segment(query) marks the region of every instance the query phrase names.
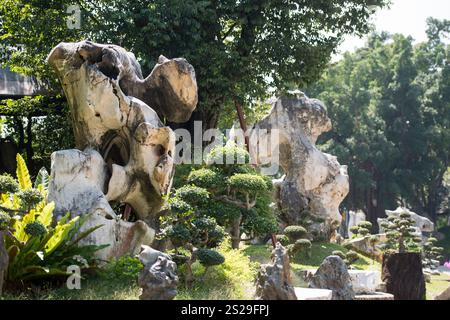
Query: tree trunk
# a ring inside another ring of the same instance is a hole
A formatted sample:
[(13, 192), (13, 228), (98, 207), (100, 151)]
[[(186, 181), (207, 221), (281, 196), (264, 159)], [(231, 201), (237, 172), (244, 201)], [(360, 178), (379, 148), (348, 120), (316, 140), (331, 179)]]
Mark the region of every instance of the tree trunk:
[(382, 280), (386, 285), (386, 291), (394, 295), (394, 300), (424, 300), (426, 291), (425, 284), (425, 279), (423, 274), (421, 257), (420, 253), (396, 253), (392, 254), (386, 254), (383, 256), (382, 269)]
[(0, 296), (2, 295), (3, 289), (6, 273), (9, 263), (9, 259), (7, 251), (5, 247), (4, 240), (4, 231), (0, 231)]
[(239, 249), (240, 242), (241, 240), (240, 227), (241, 221), (241, 217), (235, 219), (232, 224), (231, 229), (230, 236), (231, 234), (231, 244), (233, 249)]

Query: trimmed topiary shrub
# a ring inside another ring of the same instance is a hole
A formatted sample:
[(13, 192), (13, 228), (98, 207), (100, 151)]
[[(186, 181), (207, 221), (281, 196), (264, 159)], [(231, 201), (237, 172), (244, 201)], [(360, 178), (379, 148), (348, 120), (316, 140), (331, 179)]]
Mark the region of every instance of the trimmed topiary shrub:
[(46, 228), (41, 222), (37, 221), (34, 221), (27, 224), (26, 225), (24, 229), (25, 233), (30, 236), (35, 237), (42, 236), (46, 234), (47, 233), (47, 229)]
[(284, 234), (288, 237), (290, 242), (293, 243), (297, 240), (302, 238), (306, 236), (307, 235), (307, 231), (304, 227), (296, 225), (292, 225), (294, 226), (289, 226), (284, 229)]
[(204, 188), (207, 189), (211, 187), (212, 186), (217, 186), (224, 183), (223, 182), (219, 174), (214, 171), (210, 169), (205, 168), (201, 168), (203, 169), (194, 170), (189, 174), (187, 179), (188, 183), (193, 184), (198, 187)]
[(3, 174), (5, 175), (0, 175), (0, 194), (5, 193), (15, 193), (19, 190), (19, 186), (17, 182), (12, 176), (8, 174)]
[(224, 263), (225, 259), (223, 255), (217, 251), (205, 248), (200, 248), (202, 249), (198, 249), (195, 253), (200, 263), (204, 266), (208, 268), (209, 267), (217, 265)]
[(283, 234), (279, 235), (281, 234), (277, 235), (276, 236), (276, 240), (281, 243), (281, 245), (285, 246), (289, 245), (289, 238), (285, 235)]
[(44, 196), (39, 189), (29, 188), (29, 189), (23, 190), (18, 193), (18, 197), (21, 199), (23, 208), (24, 210), (28, 211), (32, 208), (38, 204), (44, 199)]

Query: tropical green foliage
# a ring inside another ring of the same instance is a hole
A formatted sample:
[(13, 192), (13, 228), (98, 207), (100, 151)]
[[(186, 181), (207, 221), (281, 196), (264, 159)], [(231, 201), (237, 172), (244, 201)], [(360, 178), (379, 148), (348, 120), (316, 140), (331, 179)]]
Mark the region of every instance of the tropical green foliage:
[(330, 66), (321, 80), (306, 91), (309, 95), (320, 99), (327, 105), (329, 115), (333, 122), (333, 130), (320, 138), (319, 142), (324, 150), (337, 156), (340, 162), (348, 165), (350, 180), (350, 192), (345, 201), (346, 208), (364, 210), (375, 227), (377, 218), (384, 216), (385, 209), (394, 208), (402, 201), (410, 206), (417, 213), (426, 213), (435, 221), (439, 205), (445, 194), (441, 192), (443, 176), (449, 166), (450, 156), (450, 66), (450, 47), (444, 40), (450, 29), (450, 21), (440, 21), (429, 18), (427, 32), (429, 41), (415, 45), (412, 38), (400, 35), (374, 34), (370, 37), (366, 46), (353, 53), (346, 53), (342, 60)]
[(101, 277), (106, 279), (110, 281), (121, 281), (125, 283), (127, 282), (137, 282), (138, 276), (140, 272), (143, 268), (143, 265), (138, 258), (128, 255), (116, 258), (111, 261), (102, 269), (101, 273)]
[[(52, 48), (61, 41), (78, 41), (84, 38), (103, 43), (116, 43), (135, 53), (146, 75), (151, 69), (161, 53), (170, 58), (181, 56), (187, 58), (195, 68), (199, 85), (199, 105), (196, 118), (204, 121), (205, 127), (214, 127), (223, 111), (231, 108), (235, 100), (248, 101), (267, 96), (268, 88), (282, 89), (312, 82), (319, 76), (343, 36), (347, 34), (361, 34), (368, 31), (368, 19), (377, 7), (386, 6), (387, 0), (342, 0), (330, 1), (307, 0), (299, 2), (284, 0), (240, 1), (232, 0), (221, 1), (135, 0), (83, 0), (79, 1), (61, 0), (46, 2), (35, 1), (5, 0), (0, 3), (0, 38), (6, 46), (22, 45), (21, 50), (11, 50), (9, 59), (5, 61), (13, 70), (31, 74), (54, 83), (44, 59)], [(67, 28), (67, 22), (71, 18), (67, 11), (68, 5), (79, 4), (81, 11), (81, 28)]]
[[(0, 198), (0, 225), (5, 236), (5, 246), (9, 256), (9, 263), (6, 278), (9, 282), (27, 281), (36, 278), (67, 275), (67, 267), (74, 264), (79, 265), (81, 259), (83, 263), (81, 268), (94, 267), (96, 261), (93, 254), (105, 246), (85, 245), (78, 245), (81, 240), (101, 226), (95, 227), (79, 233), (81, 227), (89, 216), (77, 217), (70, 220), (70, 213), (68, 213), (55, 224), (53, 218), (54, 202), (47, 203), (46, 198), (47, 191), (45, 179), (41, 178), (42, 184), (37, 184), (34, 189), (25, 163), (18, 153), (17, 158), (17, 181), (6, 175), (0, 176), (1, 187)], [(42, 170), (41, 175), (46, 176)]]

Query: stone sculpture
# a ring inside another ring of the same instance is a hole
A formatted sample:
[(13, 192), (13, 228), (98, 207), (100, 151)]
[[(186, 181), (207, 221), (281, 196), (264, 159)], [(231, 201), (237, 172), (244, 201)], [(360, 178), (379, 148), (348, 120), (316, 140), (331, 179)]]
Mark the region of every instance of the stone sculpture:
[(354, 300), (355, 296), (355, 293), (352, 286), (352, 281), (344, 261), (338, 256), (328, 256), (322, 263), (311, 279), (309, 286), (310, 288), (323, 289), (328, 289), (333, 291), (332, 300)]
[[(250, 136), (250, 151), (253, 158), (259, 163), (267, 163), (277, 160), (285, 175), (275, 186), (278, 205), (281, 216), (284, 222), (289, 225), (298, 224), (303, 212), (307, 212), (324, 221), (309, 227), (313, 234), (322, 234), (329, 237), (340, 224), (341, 218), (339, 211), (339, 205), (349, 191), (349, 180), (346, 166), (341, 166), (334, 156), (321, 152), (315, 145), (320, 134), (331, 130), (331, 122), (327, 115), (327, 110), (321, 102), (315, 99), (310, 99), (302, 93), (298, 93), (294, 96), (279, 98), (274, 104), (268, 116), (255, 125)], [(278, 146), (268, 146), (270, 139), (264, 138), (264, 129), (268, 135), (279, 133)], [(275, 155), (278, 151), (279, 157)]]
[[(138, 279), (138, 284), (142, 289), (141, 295), (139, 296), (140, 300), (171, 300), (177, 295), (178, 277), (176, 274), (176, 264), (171, 259), (162, 255), (158, 255), (155, 262), (151, 262), (144, 265), (144, 269), (140, 273)], [(141, 262), (146, 260), (141, 258)]]
[(174, 170), (173, 157), (175, 146), (175, 133), (161, 122), (160, 116), (172, 122), (186, 122), (197, 105), (197, 85), (193, 67), (185, 59), (168, 59), (162, 56), (148, 77), (144, 79), (140, 67), (133, 54), (118, 46), (98, 44), (86, 41), (75, 43), (61, 43), (52, 50), (48, 57), (49, 64), (56, 70), (69, 104), (77, 150), (56, 151), (52, 156), (52, 169), (48, 200), (56, 203), (55, 214), (60, 215), (68, 211), (73, 215), (92, 214), (84, 229), (96, 225), (105, 225), (87, 238), (86, 242), (111, 245), (100, 252), (100, 257), (106, 259), (126, 253), (136, 254), (142, 244), (151, 244), (164, 196), (170, 191)]
[(272, 264), (262, 264), (258, 273), (256, 283), (256, 298), (262, 300), (297, 300), (290, 273), (289, 258), (286, 249), (279, 243), (277, 243), (275, 248), (272, 252)]

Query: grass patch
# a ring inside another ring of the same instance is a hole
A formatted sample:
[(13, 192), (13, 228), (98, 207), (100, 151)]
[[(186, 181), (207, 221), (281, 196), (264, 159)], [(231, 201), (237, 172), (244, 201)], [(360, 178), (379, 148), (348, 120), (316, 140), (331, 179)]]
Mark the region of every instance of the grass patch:
[[(294, 286), (304, 287), (307, 285), (303, 280), (300, 274), (300, 271), (310, 269), (317, 269), (326, 257), (330, 256), (334, 250), (338, 250), (345, 253), (349, 250), (337, 244), (321, 242), (322, 243), (312, 243), (311, 252), (311, 256), (301, 255), (297, 261), (291, 259), (290, 263), (291, 267), (292, 275)], [(271, 245), (248, 245), (242, 249), (244, 254), (248, 256), (250, 260), (261, 264), (271, 262), (270, 258), (272, 247)], [(364, 270), (372, 270), (381, 271), (381, 267), (380, 263), (358, 253), (359, 259), (352, 265), (355, 269)]]
[[(291, 261), (291, 266), (295, 269), (313, 269), (318, 268), (325, 258), (331, 255), (333, 251), (339, 250), (345, 253), (349, 250), (337, 244), (321, 242), (319, 243), (312, 243), (311, 256), (301, 255), (298, 261)], [(243, 253), (249, 257), (252, 261), (260, 263), (266, 263), (270, 262), (270, 257), (272, 246), (270, 245), (249, 245), (243, 248)], [(352, 266), (360, 270), (380, 270), (381, 268), (380, 264), (368, 257), (358, 254), (359, 258)]]
[(217, 250), (224, 255), (225, 261), (223, 264), (209, 268), (205, 274), (205, 269), (201, 264), (197, 262), (193, 264), (193, 272), (197, 280), (191, 290), (184, 289), (181, 283), (176, 300), (189, 300), (193, 299), (200, 300), (231, 300), (252, 299), (254, 292), (254, 286), (253, 282), (257, 271), (257, 264), (253, 262), (242, 250), (232, 250), (229, 241), (225, 241)]
[(432, 275), (431, 277), (431, 281), (430, 283), (426, 283), (426, 296), (427, 300), (433, 300), (433, 298), (437, 295), (441, 293), (449, 287), (450, 287), (450, 275), (447, 273), (442, 273), (439, 275)]

